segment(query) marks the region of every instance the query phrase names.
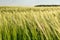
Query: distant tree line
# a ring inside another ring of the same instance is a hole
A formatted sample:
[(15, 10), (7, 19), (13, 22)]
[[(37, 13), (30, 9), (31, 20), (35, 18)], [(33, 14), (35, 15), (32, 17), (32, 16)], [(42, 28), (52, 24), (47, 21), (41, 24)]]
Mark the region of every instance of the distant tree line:
[(35, 7), (56, 7), (60, 6), (60, 5), (35, 5)]

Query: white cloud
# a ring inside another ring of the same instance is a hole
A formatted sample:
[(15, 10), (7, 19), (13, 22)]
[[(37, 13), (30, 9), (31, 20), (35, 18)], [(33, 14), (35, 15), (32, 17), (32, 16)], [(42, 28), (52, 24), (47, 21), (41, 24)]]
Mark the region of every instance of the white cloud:
[(0, 5), (8, 5), (6, 6), (11, 5), (15, 6), (13, 5), (17, 6), (15, 5), (22, 6), (30, 6), (40, 4), (38, 5), (46, 4), (50, 5), (48, 4), (60, 4), (60, 0), (0, 0)]

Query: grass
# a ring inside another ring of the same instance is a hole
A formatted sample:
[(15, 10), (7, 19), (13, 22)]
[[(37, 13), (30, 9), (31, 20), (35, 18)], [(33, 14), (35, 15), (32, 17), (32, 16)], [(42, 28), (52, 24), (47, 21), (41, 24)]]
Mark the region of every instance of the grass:
[(17, 7), (0, 7), (0, 40), (60, 40), (60, 7), (47, 7), (33, 8), (35, 7), (31, 8)]

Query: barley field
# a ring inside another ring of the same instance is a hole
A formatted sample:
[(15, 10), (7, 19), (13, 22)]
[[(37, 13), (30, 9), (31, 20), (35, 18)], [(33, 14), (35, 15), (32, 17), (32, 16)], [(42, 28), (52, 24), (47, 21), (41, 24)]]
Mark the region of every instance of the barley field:
[(32, 8), (28, 7), (0, 7), (0, 40), (60, 40), (60, 7), (30, 7)]

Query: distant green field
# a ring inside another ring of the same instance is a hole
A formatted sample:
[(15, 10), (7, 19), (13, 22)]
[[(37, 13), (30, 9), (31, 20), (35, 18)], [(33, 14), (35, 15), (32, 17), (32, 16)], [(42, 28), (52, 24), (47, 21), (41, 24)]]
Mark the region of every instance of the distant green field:
[(29, 8), (25, 7), (0, 7), (0, 40), (60, 40), (60, 7), (37, 7), (39, 8), (35, 7), (30, 7), (32, 8), (28, 7)]

